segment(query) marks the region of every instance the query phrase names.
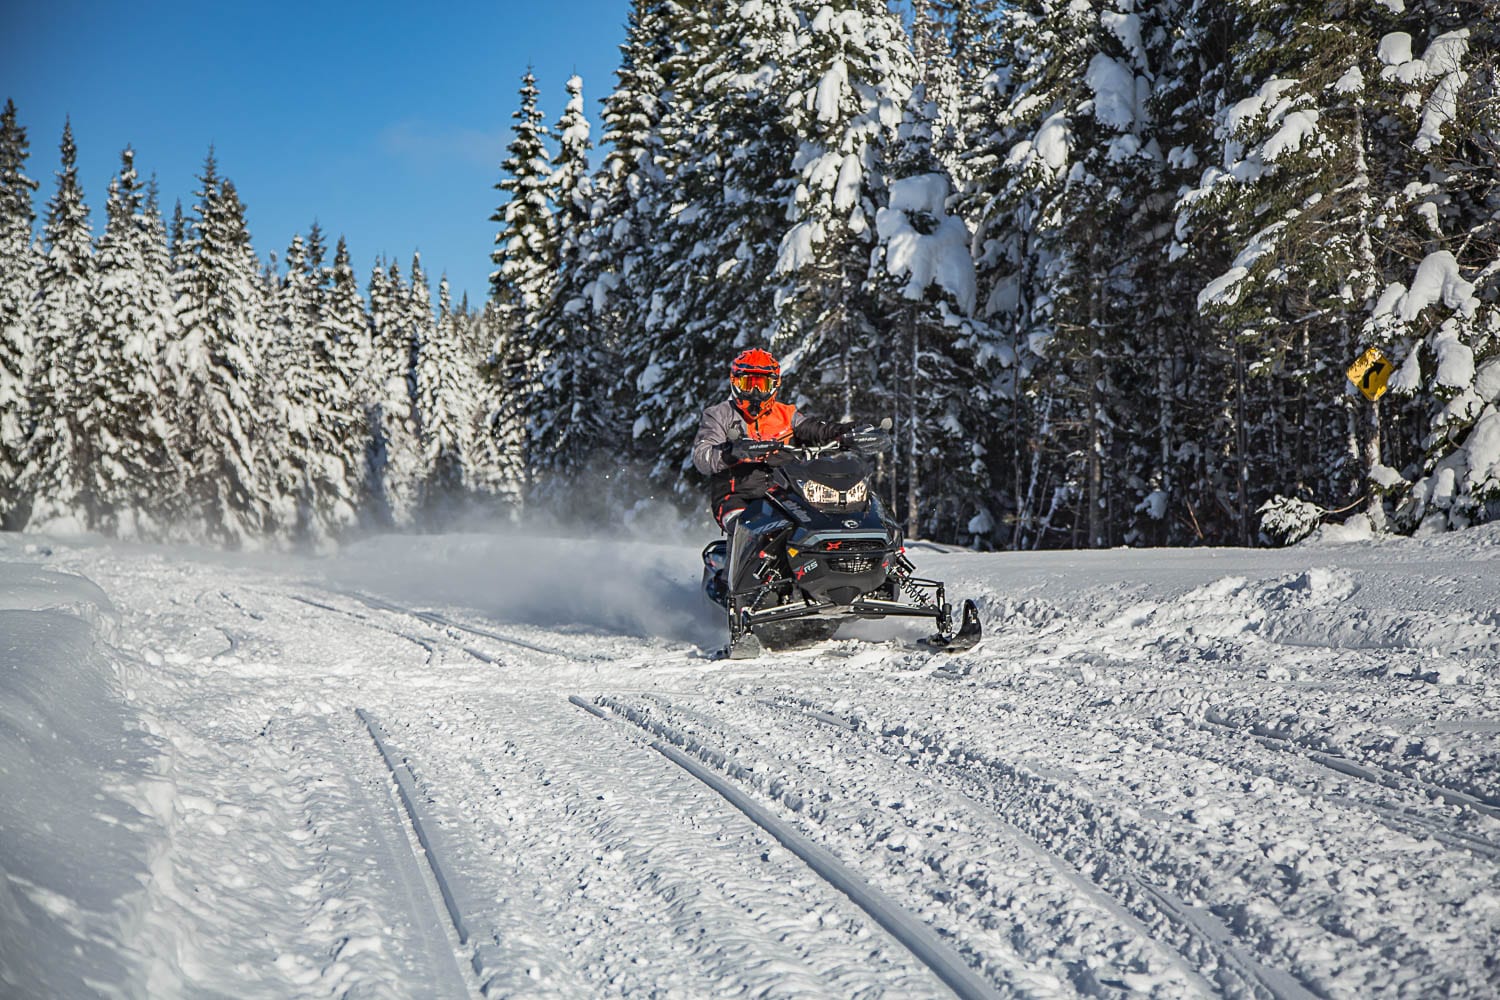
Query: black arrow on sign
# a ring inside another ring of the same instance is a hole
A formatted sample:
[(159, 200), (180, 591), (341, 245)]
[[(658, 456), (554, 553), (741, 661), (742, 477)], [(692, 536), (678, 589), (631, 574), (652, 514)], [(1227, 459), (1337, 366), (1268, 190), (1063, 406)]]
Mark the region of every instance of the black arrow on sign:
[(1372, 365), (1366, 372), (1361, 381), (1362, 388), (1367, 391), (1371, 389), (1371, 380), (1386, 369), (1386, 363), (1382, 361), (1376, 361)]

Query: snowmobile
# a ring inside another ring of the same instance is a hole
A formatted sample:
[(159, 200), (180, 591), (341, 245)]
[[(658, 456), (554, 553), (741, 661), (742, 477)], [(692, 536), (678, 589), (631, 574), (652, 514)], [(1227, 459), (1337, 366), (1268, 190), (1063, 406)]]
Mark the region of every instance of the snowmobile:
[(844, 620), (902, 616), (933, 619), (938, 630), (926, 643), (951, 653), (972, 648), (982, 636), (976, 603), (965, 599), (956, 622), (942, 582), (920, 578), (905, 553), (901, 526), (870, 484), (866, 454), (834, 445), (812, 448), (785, 446), (776, 454), (767, 495), (751, 502), (734, 523), (731, 537), (710, 543), (702, 552), (704, 594), (727, 615), (729, 641), (723, 655), (735, 659), (758, 657), (763, 649), (802, 646), (831, 638)]

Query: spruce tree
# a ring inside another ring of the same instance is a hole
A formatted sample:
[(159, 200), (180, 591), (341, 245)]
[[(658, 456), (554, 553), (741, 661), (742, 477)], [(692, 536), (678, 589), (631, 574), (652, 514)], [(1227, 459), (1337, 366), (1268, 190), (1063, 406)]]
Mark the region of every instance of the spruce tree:
[(539, 355), (532, 336), (550, 295), (557, 264), (557, 230), (548, 196), (551, 169), (544, 141), (547, 131), (538, 107), (535, 80), (529, 69), (523, 77), (511, 144), (496, 188), (509, 196), (490, 219), (501, 224), (491, 259), (497, 268), (491, 275), (491, 295), (500, 312), (503, 331), (493, 347), (490, 375), (503, 380), (502, 395), (506, 404), (501, 419), (514, 423), (522, 444), (520, 461), (528, 467), (535, 449), (528, 432), (539, 393), (537, 379), (549, 358)]
[(318, 491), (324, 519), (330, 533), (343, 532), (358, 522), (365, 493), (365, 453), (370, 435), (368, 415), (361, 396), (361, 380), (370, 363), (372, 351), (370, 321), (360, 294), (345, 239), (340, 235), (328, 275), (328, 287), (314, 337), (315, 358), (320, 374), (318, 408), (322, 461)]
[(212, 542), (230, 547), (241, 547), (263, 535), (268, 520), (268, 495), (256, 424), (262, 411), (258, 343), (263, 303), (243, 208), (231, 183), (219, 177), (215, 158), (210, 150), (200, 177), (192, 223), (180, 252), (179, 292), (176, 304), (177, 337), (168, 350), (169, 364), (177, 379), (177, 446), (186, 477), (184, 505), (197, 531)]
[[(1412, 2), (1378, 44), (1379, 85), (1393, 130), (1390, 194), (1378, 207), (1383, 216), (1400, 218), (1405, 225), (1387, 225), (1381, 242), (1398, 250), (1361, 333), (1359, 346), (1380, 345), (1400, 366), (1391, 381), (1392, 394), (1401, 405), (1398, 417), (1383, 413), (1379, 456), (1387, 465), (1371, 469), (1374, 489), (1400, 498), (1397, 522), (1401, 528), (1442, 525), (1457, 527), (1500, 519), (1500, 256), (1500, 189), (1494, 170), (1500, 142), (1500, 27), (1476, 5), (1427, 2)], [(1367, 462), (1377, 457), (1367, 444)]]
[(415, 346), (411, 307), (412, 292), (401, 276), (394, 261), (384, 273), (378, 268), (370, 283), (371, 314), (374, 343), (369, 417), (372, 435), (369, 476), (370, 487), (377, 502), (377, 520), (382, 526), (404, 528), (413, 524), (420, 499), (420, 430), (413, 377)]
[(94, 353), (88, 341), (90, 300), (94, 264), (87, 208), (77, 177), (76, 148), (69, 122), (63, 130), (58, 188), (49, 203), (43, 234), (45, 253), (39, 279), (39, 320), (29, 392), (31, 428), (21, 480), (32, 499), (29, 528), (78, 530), (87, 523), (83, 477), (80, 465), (78, 412), (92, 401), (95, 387), (81, 382), (80, 359)]
[(515, 421), (506, 418), (505, 379), (493, 369), (496, 357), (507, 357), (505, 341), (508, 333), (501, 319), (499, 307), (491, 300), (480, 313), (475, 324), (479, 343), (469, 347), (469, 356), (480, 376), (475, 387), (475, 403), (470, 419), (466, 447), (469, 487), (477, 499), (494, 504), (512, 518), (518, 516), (522, 508), (526, 470), (522, 463), (522, 430)]
[(886, 198), (880, 154), (883, 136), (894, 129), (917, 76), (904, 27), (886, 5), (876, 0), (842, 0), (836, 3), (810, 5), (796, 61), (786, 68), (787, 128), (802, 141), (791, 166), (799, 181), (787, 208), (790, 225), (782, 239), (775, 271), (780, 328), (774, 344), (786, 369), (807, 373), (801, 390), (824, 400), (823, 407), (857, 419), (870, 418), (882, 322), (862, 293), (875, 240), (874, 217)]
[(21, 477), (29, 427), (28, 385), (36, 325), (37, 275), (40, 264), (33, 246), (32, 193), (39, 185), (24, 172), (28, 151), (27, 131), (19, 124), (14, 102), (8, 99), (0, 119), (0, 529), (18, 528), (30, 511)]
[(421, 414), (422, 484), (422, 503), (426, 521), (437, 522), (452, 515), (465, 494), (467, 433), (475, 403), (470, 369), (461, 351), (457, 319), (453, 314), (448, 283), (445, 275), (440, 281), (438, 318), (435, 325), (428, 324), (420, 334), (417, 347), (416, 377), (418, 410)]
[(161, 356), (167, 345), (172, 306), (164, 230), (155, 202), (140, 185), (131, 148), (122, 151), (120, 172), (110, 185), (106, 228), (97, 248), (93, 294), (93, 329), (81, 379), (92, 391), (79, 410), (79, 447), (91, 527), (116, 537), (162, 538), (169, 511), (162, 508), (157, 498), (174, 494), (178, 488), (167, 412), (162, 408)]
[(533, 479), (556, 500), (575, 495), (570, 486), (571, 477), (587, 471), (584, 467), (590, 450), (603, 444), (609, 425), (609, 374), (619, 369), (609, 360), (599, 329), (584, 318), (589, 305), (584, 300), (588, 261), (598, 248), (592, 217), (594, 197), (589, 171), (590, 127), (585, 115), (581, 78), (573, 76), (567, 82), (568, 102), (555, 128), (559, 149), (552, 163), (550, 190), (558, 232), (557, 268), (554, 283), (531, 340), (538, 362), (538, 397), (530, 418), (529, 439), (549, 443), (532, 454)]
[[(581, 263), (578, 282), (583, 309), (575, 313), (575, 322), (586, 331), (582, 336), (607, 358), (608, 410), (614, 415), (635, 413), (640, 377), (650, 366), (636, 346), (654, 300), (659, 245), (670, 202), (663, 170), (663, 116), (673, 91), (666, 74), (673, 59), (678, 8), (665, 0), (632, 0), (616, 85), (603, 102), (601, 144), (607, 151), (593, 185), (595, 193), (588, 255)], [(627, 455), (632, 461), (655, 462), (662, 450), (647, 420), (633, 419)], [(631, 483), (610, 491), (628, 493), (637, 487)], [(617, 439), (611, 445), (619, 454), (623, 444)], [(629, 501), (635, 498), (624, 494), (617, 499)]]
[(976, 290), (969, 229), (946, 209), (954, 194), (953, 182), (934, 152), (932, 132), (938, 109), (925, 99), (925, 87), (915, 88), (888, 156), (890, 201), (875, 217), (879, 243), (872, 262), (869, 293), (887, 321), (886, 350), (881, 356), (878, 380), (884, 389), (879, 411), (892, 419), (894, 434), (887, 478), (894, 511), (905, 521), (908, 535), (987, 541), (996, 521), (988, 505), (989, 483), (983, 432), (993, 404), (989, 392), (989, 370), (998, 359), (987, 356), (987, 330), (973, 320)]

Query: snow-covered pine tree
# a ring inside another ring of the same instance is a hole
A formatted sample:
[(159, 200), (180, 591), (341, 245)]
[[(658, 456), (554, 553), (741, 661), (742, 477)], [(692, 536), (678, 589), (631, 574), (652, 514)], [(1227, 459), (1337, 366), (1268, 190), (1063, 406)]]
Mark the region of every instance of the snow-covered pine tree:
[(27, 526), (34, 530), (82, 530), (87, 522), (83, 477), (78, 450), (78, 411), (92, 398), (94, 387), (80, 383), (79, 359), (91, 354), (89, 320), (94, 263), (87, 209), (77, 175), (75, 145), (69, 121), (63, 129), (57, 191), (49, 202), (43, 233), (45, 255), (39, 277), (39, 316), (29, 391), (30, 432), (21, 482), (33, 501)]
[(458, 321), (453, 313), (448, 282), (444, 275), (439, 282), (439, 307), (436, 325), (428, 324), (418, 336), (416, 372), (417, 405), (421, 418), (422, 479), (422, 506), (425, 524), (441, 523), (456, 512), (466, 493), (467, 433), (476, 404), (471, 368), (461, 349)]
[(875, 219), (879, 242), (871, 263), (870, 292), (886, 321), (885, 350), (879, 358), (879, 383), (886, 389), (877, 406), (895, 425), (888, 477), (892, 506), (911, 537), (963, 538), (985, 544), (996, 523), (988, 504), (990, 487), (983, 441), (992, 401), (988, 390), (991, 370), (1015, 359), (990, 353), (986, 331), (973, 320), (976, 290), (969, 229), (946, 209), (954, 194), (952, 179), (934, 155), (932, 129), (938, 112), (920, 85), (914, 90), (886, 160), (888, 167), (889, 204), (878, 211)]
[(328, 295), (332, 278), (332, 271), (327, 265), (327, 241), (318, 222), (314, 220), (310, 225), (306, 244), (307, 266), (312, 294), (312, 302), (315, 313), (314, 326), (320, 320)]
[(468, 482), (476, 499), (492, 503), (511, 516), (517, 516), (521, 509), (526, 472), (522, 462), (522, 429), (513, 421), (503, 419), (504, 405), (504, 379), (495, 377), (489, 369), (495, 356), (492, 346), (508, 336), (500, 316), (499, 306), (491, 299), (476, 319), (478, 343), (469, 345), (468, 358), (480, 374), (475, 387), (475, 405), (470, 419), (468, 442), (465, 448), (468, 459)]
[(204, 162), (191, 228), (182, 246), (175, 320), (178, 333), (167, 352), (168, 368), (176, 375), (176, 442), (186, 478), (184, 506), (194, 523), (188, 529), (226, 547), (240, 547), (262, 536), (267, 521), (267, 491), (261, 479), (261, 460), (255, 425), (261, 411), (258, 346), (262, 307), (257, 265), (240, 201), (231, 183), (220, 179), (212, 149)]
[(1080, 24), (1074, 4), (1048, 26), (1075, 39), (1061, 68), (1064, 79), (1076, 72), (1075, 84), (1062, 83), (1050, 90), (1057, 110), (1067, 115), (1073, 139), (1069, 170), (1048, 209), (1056, 214), (1043, 239), (1058, 256), (1048, 275), (1057, 334), (1050, 358), (1054, 395), (1063, 406), (1064, 420), (1082, 432), (1071, 438), (1082, 507), (1075, 524), (1086, 532), (1080, 540), (1091, 547), (1105, 547), (1127, 540), (1126, 531), (1135, 512), (1166, 513), (1151, 497), (1162, 477), (1150, 418), (1154, 412), (1152, 392), (1139, 390), (1160, 380), (1154, 370), (1158, 322), (1168, 322), (1153, 311), (1154, 278), (1164, 257), (1171, 202), (1162, 187), (1163, 154), (1157, 140), (1152, 101), (1163, 57), (1161, 38), (1171, 38), (1173, 4), (1161, 3), (1138, 10), (1132, 0), (1101, 2)]
[(261, 442), (273, 488), (270, 527), (285, 543), (317, 546), (328, 539), (321, 518), (318, 475), (324, 461), (320, 451), (318, 399), (321, 389), (313, 342), (317, 314), (315, 281), (305, 242), (301, 234), (295, 234), (285, 256), (286, 275), (277, 280), (273, 274), (269, 296), (274, 314), (272, 332), (263, 352), (267, 388)]
[(682, 492), (698, 485), (691, 470), (690, 445), (702, 408), (725, 398), (727, 361), (744, 346), (768, 346), (776, 332), (776, 282), (771, 278), (795, 180), (790, 168), (799, 146), (785, 125), (782, 67), (796, 58), (785, 48), (802, 24), (788, 6), (736, 2), (702, 11), (696, 27), (674, 33), (694, 43), (678, 52), (669, 66), (673, 90), (662, 130), (666, 162), (661, 179), (670, 204), (652, 268), (654, 286), (632, 381), (638, 396), (634, 433), (658, 487)]
[(174, 274), (182, 270), (183, 264), (183, 249), (186, 243), (187, 235), (187, 223), (180, 198), (174, 204), (173, 214), (169, 225), (167, 242), (168, 254)]
[(1234, 336), (1237, 361), (1236, 421), (1241, 540), (1249, 542), (1248, 514), (1273, 492), (1266, 483), (1282, 482), (1284, 491), (1331, 506), (1368, 494), (1370, 514), (1384, 523), (1378, 480), (1384, 479), (1377, 411), (1345, 385), (1343, 370), (1361, 353), (1360, 332), (1392, 267), (1399, 267), (1383, 201), (1405, 184), (1391, 185), (1393, 108), (1372, 89), (1379, 81), (1378, 41), (1394, 23), (1392, 5), (1370, 2), (1336, 8), (1308, 0), (1239, 6), (1234, 74), (1248, 86), (1219, 118), (1220, 152), (1184, 201), (1187, 226), (1209, 216), (1234, 255), (1231, 265), (1202, 290), (1199, 307)]
[(148, 200), (138, 178), (132, 148), (122, 151), (120, 172), (110, 185), (106, 229), (97, 246), (89, 355), (80, 355), (81, 382), (91, 388), (78, 409), (79, 449), (91, 527), (115, 537), (157, 539), (165, 536), (164, 520), (174, 513), (160, 502), (180, 490), (160, 381), (162, 353), (167, 345), (172, 308), (169, 267), (163, 226), (153, 198)]
[(1141, 279), (1147, 289), (1141, 321), (1142, 382), (1129, 394), (1137, 447), (1151, 454), (1142, 474), (1148, 491), (1132, 512), (1134, 520), (1124, 538), (1132, 544), (1222, 543), (1243, 538), (1234, 517), (1237, 486), (1234, 413), (1236, 387), (1233, 338), (1197, 313), (1197, 292), (1228, 265), (1222, 240), (1215, 239), (1211, 216), (1202, 233), (1182, 224), (1175, 195), (1196, 186), (1202, 165), (1217, 156), (1212, 124), (1219, 110), (1227, 106), (1234, 11), (1216, 0), (1189, 0), (1160, 7), (1141, 35), (1154, 74), (1151, 138), (1166, 155), (1154, 165), (1155, 177), (1147, 205), (1151, 220), (1143, 229), (1172, 229), (1163, 253), (1149, 247)]
[(363, 373), (372, 365), (371, 327), (344, 237), (339, 236), (314, 337), (315, 360), (319, 371), (318, 415), (322, 457), (318, 490), (321, 516), (329, 532), (335, 535), (354, 526), (362, 515), (361, 505), (365, 496), (366, 450), (371, 436), (367, 412), (361, 394)]
[(14, 102), (8, 99), (0, 119), (0, 530), (20, 527), (30, 512), (21, 477), (29, 427), (28, 387), (36, 327), (37, 276), (40, 264), (34, 248), (32, 194), (39, 184), (24, 172), (29, 147), (25, 128), (19, 124)]
[(1382, 458), (1406, 463), (1410, 489), (1390, 469), (1374, 468), (1376, 487), (1404, 495), (1396, 520), (1404, 527), (1443, 525), (1455, 527), (1500, 519), (1500, 181), (1495, 170), (1500, 151), (1500, 25), (1484, 5), (1413, 0), (1378, 43), (1379, 89), (1395, 130), (1388, 196), (1379, 205), (1382, 245), (1398, 251), (1362, 332), (1361, 346), (1374, 342), (1401, 364), (1390, 382), (1394, 396), (1410, 399), (1411, 448), (1401, 448), (1401, 426), (1384, 420)]
[(779, 331), (773, 347), (787, 371), (818, 375), (821, 385), (815, 388), (806, 377), (799, 389), (823, 400), (823, 406), (858, 420), (875, 416), (876, 361), (886, 330), (863, 296), (871, 251), (875, 243), (874, 216), (886, 199), (880, 155), (883, 137), (896, 128), (918, 73), (907, 36), (899, 18), (878, 0), (841, 0), (833, 4), (808, 3), (800, 48), (786, 68), (787, 128), (802, 141), (791, 165), (799, 180), (787, 213), (791, 225), (781, 241), (776, 268)]
[(490, 219), (500, 224), (491, 258), (497, 269), (491, 274), (491, 293), (500, 311), (505, 333), (494, 344), (491, 374), (504, 380), (503, 397), (507, 406), (501, 419), (516, 422), (523, 439), (523, 462), (529, 467), (533, 449), (528, 432), (537, 398), (537, 379), (548, 358), (538, 356), (532, 337), (543, 309), (550, 299), (552, 282), (557, 268), (557, 229), (549, 199), (551, 167), (544, 140), (547, 133), (537, 102), (535, 80), (529, 68), (523, 77), (511, 144), (496, 188), (508, 196)]
[[(614, 367), (603, 373), (609, 383), (608, 408), (616, 416), (634, 413), (639, 392), (637, 381), (648, 364), (636, 349), (655, 288), (654, 268), (667, 212), (663, 159), (662, 117), (672, 89), (664, 75), (676, 49), (674, 34), (675, 5), (667, 0), (632, 0), (615, 88), (603, 101), (601, 145), (607, 152), (595, 180), (589, 253), (581, 263), (579, 279), (584, 307), (575, 320), (587, 328), (586, 340), (599, 346)], [(627, 458), (652, 463), (659, 453), (645, 421), (634, 419)], [(636, 497), (623, 495), (616, 498), (628, 502)], [(613, 442), (618, 455), (622, 442)]]
[(394, 262), (384, 271), (378, 264), (369, 284), (369, 292), (374, 346), (367, 404), (371, 434), (367, 476), (369, 491), (375, 502), (375, 519), (380, 526), (402, 528), (412, 525), (419, 497), (421, 457), (412, 379), (414, 350), (410, 305), (411, 294)]
[[(531, 415), (529, 438), (549, 444), (530, 455), (535, 490), (549, 497), (549, 506), (581, 495), (571, 487), (574, 476), (590, 473), (585, 464), (592, 450), (603, 445), (611, 423), (609, 416), (610, 374), (619, 371), (601, 342), (603, 331), (588, 321), (584, 285), (589, 279), (587, 264), (597, 245), (592, 216), (594, 197), (589, 169), (590, 129), (584, 110), (581, 78), (574, 76), (567, 81), (567, 104), (554, 130), (558, 143), (550, 181), (558, 237), (557, 270), (549, 298), (539, 317), (531, 342), (539, 359), (538, 398)], [(590, 490), (583, 496), (602, 497), (602, 491)]]
[(999, 0), (924, 0), (928, 25), (924, 28), (914, 17), (913, 28), (915, 42), (919, 28), (928, 37), (921, 39), (925, 52), (919, 53), (928, 96), (938, 108), (935, 124), (934, 152), (961, 188), (973, 179), (968, 169), (974, 165), (969, 154), (971, 143), (981, 135), (990, 104), (994, 76), (1001, 64)]

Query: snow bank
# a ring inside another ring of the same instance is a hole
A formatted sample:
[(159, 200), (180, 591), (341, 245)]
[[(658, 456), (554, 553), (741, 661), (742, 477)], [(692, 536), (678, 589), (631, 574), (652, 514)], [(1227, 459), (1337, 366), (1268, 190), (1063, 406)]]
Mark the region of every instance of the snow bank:
[(113, 609), (104, 593), (88, 580), (19, 563), (0, 562), (0, 824), (0, 995), (33, 997), (93, 995), (137, 979), (143, 958), (130, 942), (149, 865), (153, 825), (127, 799), (154, 754), (123, 702), (118, 668), (104, 639), (113, 625)]

